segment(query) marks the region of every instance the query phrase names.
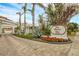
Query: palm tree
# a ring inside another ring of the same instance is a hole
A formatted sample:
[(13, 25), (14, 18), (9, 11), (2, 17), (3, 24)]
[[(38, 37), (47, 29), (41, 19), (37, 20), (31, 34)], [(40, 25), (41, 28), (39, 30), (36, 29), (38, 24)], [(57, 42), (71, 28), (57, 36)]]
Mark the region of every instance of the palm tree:
[[(75, 8), (76, 10), (75, 6), (70, 5), (72, 6), (67, 6), (66, 8), (66, 5), (61, 3), (55, 3), (55, 4), (49, 4), (47, 8), (46, 7), (46, 12), (48, 16), (49, 21), (51, 25), (56, 25), (56, 24), (60, 25), (61, 24), (65, 24), (69, 21), (68, 18), (69, 17), (76, 11)], [(53, 10), (53, 5), (54, 5), (55, 10)]]
[[(68, 23), (70, 19), (68, 18), (72, 17), (72, 16), (77, 10), (76, 11), (77, 6), (76, 8), (77, 5), (68, 5), (68, 3), (66, 7), (66, 4), (62, 4), (58, 3), (56, 4), (51, 5), (53, 4), (49, 4), (47, 8), (46, 9), (46, 14), (47, 14), (50, 25), (62, 25), (63, 26), (64, 25), (66, 29), (67, 30), (68, 29), (67, 23)], [(53, 7), (54, 7), (55, 10), (53, 10)], [(66, 30), (66, 32), (67, 34), (67, 31)], [(54, 5), (55, 6), (53, 6), (53, 5)]]
[(45, 35), (50, 35), (50, 31), (47, 21), (48, 20), (44, 18), (47, 18), (43, 16), (45, 14), (39, 15), (39, 21), (38, 19), (39, 25), (40, 29), (39, 27), (41, 33)]
[(34, 33), (35, 21), (35, 3), (33, 3), (32, 12), (32, 24), (33, 26), (32, 29)]
[(32, 3), (33, 7), (32, 5), (32, 10), (27, 9), (31, 12), (32, 16), (32, 30), (34, 33), (35, 23), (35, 6), (37, 5), (43, 8), (44, 10), (45, 8), (45, 6), (43, 4), (39, 3)]
[(39, 20), (38, 21), (40, 26), (39, 26), (41, 30), (44, 30), (45, 26), (45, 21), (43, 19), (43, 15), (39, 15)]
[(27, 7), (27, 3), (25, 3), (23, 8), (24, 12), (24, 25), (23, 34), (27, 33), (26, 32), (26, 15)]
[(19, 30), (19, 34), (21, 34), (21, 14), (22, 16), (21, 12), (19, 12), (15, 13), (19, 15), (19, 27), (18, 25)]

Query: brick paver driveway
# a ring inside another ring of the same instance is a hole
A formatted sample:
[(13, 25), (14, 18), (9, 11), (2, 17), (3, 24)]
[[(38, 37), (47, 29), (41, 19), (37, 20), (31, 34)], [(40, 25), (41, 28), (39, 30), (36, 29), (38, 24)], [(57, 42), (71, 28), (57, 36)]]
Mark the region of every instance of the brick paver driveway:
[[(73, 47), (75, 51), (75, 49), (78, 49), (78, 51), (76, 51), (78, 54), (79, 56), (79, 47), (77, 48), (78, 47), (75, 48), (75, 46), (78, 46), (79, 45), (78, 41), (75, 43), (74, 42), (71, 44), (51, 44), (40, 42), (30, 40), (26, 39), (19, 38), (12, 35), (2, 35), (2, 37), (0, 37), (0, 55), (4, 55), (9, 56), (7, 55), (11, 56), (9, 55), (17, 56), (15, 55), (20, 56), (26, 56), (30, 55), (28, 56), (36, 55), (36, 56), (40, 55), (44, 56), (44, 55), (48, 56), (49, 55), (51, 56), (55, 55), (53, 56), (58, 55), (58, 56), (61, 55), (72, 55), (73, 48), (72, 50)], [(76, 37), (77, 39), (79, 38), (77, 37)], [(73, 44), (77, 44), (75, 45)]]

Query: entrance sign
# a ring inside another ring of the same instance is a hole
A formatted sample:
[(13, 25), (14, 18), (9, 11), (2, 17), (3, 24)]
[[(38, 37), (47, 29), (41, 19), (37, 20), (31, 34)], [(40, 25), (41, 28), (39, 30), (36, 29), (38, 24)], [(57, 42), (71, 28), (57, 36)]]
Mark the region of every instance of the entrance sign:
[(66, 27), (65, 27), (61, 25), (55, 25), (57, 26), (53, 26), (51, 29), (51, 37), (61, 38), (66, 39), (68, 39), (67, 34), (67, 32)]

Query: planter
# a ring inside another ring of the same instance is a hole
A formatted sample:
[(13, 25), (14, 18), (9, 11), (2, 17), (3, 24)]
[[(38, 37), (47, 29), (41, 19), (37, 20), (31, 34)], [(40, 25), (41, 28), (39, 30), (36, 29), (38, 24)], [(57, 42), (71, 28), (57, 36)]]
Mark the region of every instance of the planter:
[(58, 38), (54, 37), (47, 36), (43, 35), (45, 36), (41, 36), (41, 38), (44, 42), (45, 41), (52, 43), (69, 43), (73, 42), (69, 39)]

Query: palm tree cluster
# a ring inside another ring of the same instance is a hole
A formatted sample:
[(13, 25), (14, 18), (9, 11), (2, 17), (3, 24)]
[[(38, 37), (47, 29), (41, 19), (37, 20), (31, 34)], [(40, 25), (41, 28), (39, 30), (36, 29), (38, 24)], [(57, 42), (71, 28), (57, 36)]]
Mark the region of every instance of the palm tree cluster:
[(19, 12), (15, 13), (19, 15), (19, 26), (17, 26), (17, 28), (19, 32), (19, 34), (23, 34), (21, 32), (22, 32), (21, 25), (21, 17), (24, 13), (24, 26), (23, 33), (24, 35), (26, 31), (26, 14), (27, 8), (26, 9), (27, 5), (27, 4), (26, 2), (22, 8), (23, 9), (23, 13), (21, 12)]
[(36, 5), (37, 5), (42, 8), (44, 9), (46, 8), (42, 5), (44, 4), (38, 3), (32, 3), (32, 10), (28, 9), (29, 12), (30, 10), (32, 17), (32, 26), (33, 24), (32, 29), (34, 33), (35, 23), (35, 9)]
[[(42, 4), (41, 3), (32, 3), (31, 5), (32, 5), (32, 9), (29, 9), (27, 7), (28, 4), (26, 3), (24, 5), (22, 9), (23, 9), (24, 12), (24, 30), (23, 30), (23, 33), (25, 34), (26, 33), (26, 14), (28, 10), (29, 12), (31, 12), (31, 15), (32, 15), (32, 30), (34, 32), (35, 29), (35, 8), (36, 8), (36, 5), (40, 6), (41, 8), (43, 8), (45, 12), (45, 14), (47, 14), (47, 20), (48, 22), (47, 23), (49, 23), (49, 25), (66, 25), (66, 23), (70, 20), (68, 18), (71, 17), (71, 15), (76, 12), (76, 7), (77, 5), (67, 5), (63, 3), (49, 3), (48, 6), (46, 7)], [(44, 29), (45, 26), (45, 21), (44, 21), (44, 18), (43, 15), (39, 15), (39, 22), (42, 25), (40, 26), (42, 30)], [(19, 17), (19, 24), (20, 24), (20, 26), (21, 26), (21, 14), (19, 13), (19, 15), (20, 17)], [(21, 27), (20, 28), (21, 28)]]
[[(29, 11), (31, 12), (32, 18), (32, 32), (34, 32), (35, 24), (35, 5), (37, 5), (43, 8), (45, 7), (40, 3), (36, 4), (38, 3), (32, 3), (32, 10), (28, 9), (27, 8), (27, 3), (25, 3), (23, 7), (22, 6), (24, 17), (24, 25), (23, 34), (26, 34), (26, 12)], [(19, 28), (18, 26), (19, 30), (19, 34), (21, 34), (21, 14), (22, 16), (21, 12), (19, 12), (15, 13), (19, 15)]]

